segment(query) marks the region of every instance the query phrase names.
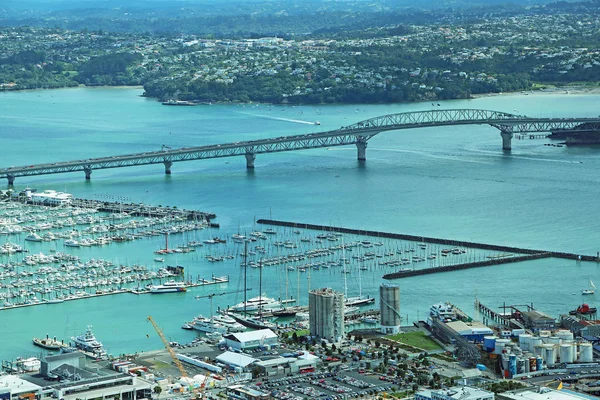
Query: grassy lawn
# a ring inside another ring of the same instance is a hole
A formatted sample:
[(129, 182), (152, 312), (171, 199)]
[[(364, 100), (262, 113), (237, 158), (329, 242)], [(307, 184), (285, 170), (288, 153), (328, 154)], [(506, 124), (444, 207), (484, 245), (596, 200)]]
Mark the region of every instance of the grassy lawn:
[[(303, 329), (305, 330), (299, 330), (294, 333), (296, 333), (298, 337), (305, 336), (310, 334), (310, 331), (307, 329)], [(292, 333), (291, 332), (290, 337), (294, 334)]]
[(420, 348), (424, 350), (437, 350), (441, 348), (437, 343), (427, 336), (426, 336), (424, 332), (417, 331), (417, 332), (400, 333), (395, 335), (389, 336), (387, 338), (394, 340), (407, 345)]
[(160, 361), (154, 361), (153, 363), (153, 367), (156, 369), (162, 369), (170, 367), (170, 364)]

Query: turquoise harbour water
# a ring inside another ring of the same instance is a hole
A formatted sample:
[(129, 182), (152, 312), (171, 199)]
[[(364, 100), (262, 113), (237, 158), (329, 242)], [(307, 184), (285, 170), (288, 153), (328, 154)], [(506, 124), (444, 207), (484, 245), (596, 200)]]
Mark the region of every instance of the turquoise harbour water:
[[(162, 165), (93, 171), (91, 181), (85, 182), (83, 173), (17, 178), (15, 188), (57, 189), (80, 197), (192, 208), (216, 213), (221, 229), (195, 233), (198, 239), (253, 231), (253, 219), (268, 218), (312, 223), (589, 254), (600, 252), (600, 236), (597, 222), (600, 205), (600, 149), (544, 147), (545, 140), (514, 140), (511, 154), (502, 153), (499, 131), (489, 126), (458, 126), (382, 133), (369, 141), (366, 164), (357, 162), (354, 146), (256, 156), (255, 171), (246, 171), (244, 157), (174, 163), (172, 176), (165, 176)], [(48, 91), (0, 93), (0, 135), (4, 149), (0, 163), (2, 167), (159, 150), (162, 144), (175, 148), (323, 131), (386, 114), (432, 108), (430, 103), (379, 105), (289, 106), (245, 105), (220, 105), (189, 107), (167, 107), (141, 96), (141, 89), (80, 88)], [(231, 275), (230, 284), (191, 289), (188, 293), (159, 296), (126, 294), (0, 311), (0, 360), (39, 354), (30, 338), (47, 334), (67, 339), (90, 325), (112, 355), (161, 348), (161, 343), (146, 318), (151, 313), (171, 340), (188, 342), (195, 334), (179, 329), (183, 322), (200, 313), (209, 314), (209, 300), (195, 300), (196, 295), (241, 290), (239, 258), (221, 263), (208, 263), (203, 256), (208, 252), (241, 252), (230, 243), (222, 247), (205, 247), (194, 253), (167, 256), (166, 265), (182, 264), (192, 276)], [(472, 316), (475, 295), (487, 306), (530, 303), (555, 317), (586, 301), (597, 307), (597, 294), (583, 298), (580, 294), (590, 277), (600, 283), (600, 264), (548, 259), (401, 279), (401, 312), (410, 321), (424, 318), (432, 303), (449, 300)], [(441, 103), (441, 108), (480, 108), (540, 116), (597, 116), (600, 95), (517, 94)], [(158, 237), (100, 249), (84, 248), (71, 250), (83, 258), (100, 257), (124, 264), (141, 263), (156, 270), (153, 251), (163, 246), (163, 239)], [(310, 285), (344, 289), (344, 277), (338, 269), (311, 271)], [(265, 268), (263, 293), (278, 298), (285, 280), (282, 266)], [(383, 272), (375, 268), (361, 272), (362, 292), (376, 296)], [(215, 297), (215, 308), (242, 301), (241, 293)], [(360, 289), (356, 272), (347, 277), (348, 295), (356, 295)], [(307, 274), (300, 275), (301, 303), (306, 304)], [(250, 270), (249, 285), (258, 294), (257, 270)], [(290, 277), (289, 293), (295, 296), (298, 288), (296, 274)], [(294, 238), (292, 232), (279, 229), (278, 239)], [(44, 251), (47, 246), (26, 244), (34, 251)], [(10, 239), (24, 244), (24, 235)], [(321, 126), (297, 121), (321, 121)], [(183, 243), (189, 236), (171, 239)]]

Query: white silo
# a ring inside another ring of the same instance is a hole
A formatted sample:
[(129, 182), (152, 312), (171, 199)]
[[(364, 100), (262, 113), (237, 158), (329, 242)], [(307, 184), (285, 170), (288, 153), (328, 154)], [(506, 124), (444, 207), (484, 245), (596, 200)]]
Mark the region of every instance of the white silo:
[(562, 342), (561, 338), (560, 338), (556, 336), (553, 336), (549, 338), (549, 342), (547, 343), (555, 345), (560, 345)]
[(560, 347), (560, 362), (563, 363), (573, 363), (574, 361), (574, 355), (573, 348), (572, 344), (568, 343), (566, 344), (561, 344)]
[(535, 349), (536, 346), (541, 346), (543, 343), (542, 338), (538, 337), (532, 337), (531, 340), (531, 345), (532, 349)]
[(593, 362), (593, 346), (591, 343), (583, 342), (579, 344), (579, 356), (578, 361), (581, 362), (590, 363), (588, 362)]
[(574, 337), (572, 332), (568, 330), (560, 330), (556, 332), (555, 335), (556, 336), (560, 338), (564, 341), (569, 341), (573, 340)]
[(381, 329), (382, 333), (390, 334), (399, 333), (401, 324), (400, 307), (400, 289), (398, 285), (385, 283), (380, 286), (380, 302), (381, 324)]
[(538, 346), (534, 346), (534, 354), (543, 358), (544, 356), (544, 347), (541, 345), (536, 345)]
[(556, 355), (555, 345), (549, 344), (545, 344), (544, 347), (544, 360), (546, 361), (546, 365), (549, 367), (554, 367), (554, 366), (556, 362), (557, 353)]
[(532, 351), (531, 344), (532, 335), (528, 334), (520, 334), (519, 337), (519, 346), (522, 350), (527, 351)]
[(497, 339), (495, 345), (494, 354), (502, 354), (503, 350), (504, 350), (505, 346), (511, 342), (510, 339)]

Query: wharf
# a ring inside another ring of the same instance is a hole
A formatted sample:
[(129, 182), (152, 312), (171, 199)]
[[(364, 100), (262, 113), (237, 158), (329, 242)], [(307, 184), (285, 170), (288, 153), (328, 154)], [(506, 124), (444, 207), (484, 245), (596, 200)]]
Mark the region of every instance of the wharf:
[(444, 272), (449, 272), (459, 270), (505, 264), (551, 257), (551, 253), (539, 253), (535, 254), (532, 254), (521, 256), (498, 258), (482, 261), (451, 265), (439, 267), (427, 268), (417, 270), (399, 271), (383, 275), (383, 279), (395, 279), (416, 276)]
[[(225, 276), (217, 277), (213, 275), (210, 279), (200, 278), (197, 279), (197, 282), (185, 282), (185, 288), (190, 288), (227, 283), (229, 282), (229, 276)], [(137, 295), (144, 294), (150, 294), (151, 292), (145, 289), (137, 289), (133, 288), (126, 291)]]
[[(69, 206), (77, 208), (92, 208), (102, 212), (113, 213), (126, 213), (129, 215), (138, 217), (167, 218), (165, 217), (184, 219), (192, 221), (205, 222), (210, 223), (210, 220), (216, 218), (216, 214), (193, 210), (181, 209), (173, 207), (152, 206), (141, 203), (134, 203), (112, 202), (79, 198), (73, 198)], [(217, 226), (219, 224), (210, 224)]]
[[(543, 258), (555, 258), (584, 261), (600, 262), (600, 254), (594, 255), (583, 255), (573, 253), (532, 249), (465, 241), (386, 232), (328, 226), (313, 224), (265, 219), (259, 219), (256, 223), (295, 228), (344, 233), (358, 235), (428, 243), (487, 250), (498, 251), (504, 253), (489, 260), (431, 268), (426, 268), (419, 270), (402, 271), (382, 276), (386, 279), (391, 279), (435, 273), (503, 264)], [(518, 256), (507, 256), (510, 253), (522, 254)]]

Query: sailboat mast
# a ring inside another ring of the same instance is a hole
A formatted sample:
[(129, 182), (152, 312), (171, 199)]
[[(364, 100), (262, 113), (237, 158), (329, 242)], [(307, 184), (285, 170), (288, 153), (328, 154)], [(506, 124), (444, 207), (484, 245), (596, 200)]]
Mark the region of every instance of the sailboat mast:
[(247, 299), (247, 266), (248, 262), (247, 257), (248, 253), (247, 252), (247, 247), (248, 245), (246, 241), (245, 243), (244, 258), (244, 315), (246, 315)]
[(262, 319), (262, 259), (263, 258), (259, 259), (259, 307), (258, 311), (259, 315), (259, 319)]
[(344, 266), (343, 270), (344, 278), (344, 296), (346, 300), (348, 298), (347, 291), (347, 279), (346, 275), (347, 275), (345, 259), (345, 253), (344, 240), (342, 236), (342, 260), (341, 260)]

